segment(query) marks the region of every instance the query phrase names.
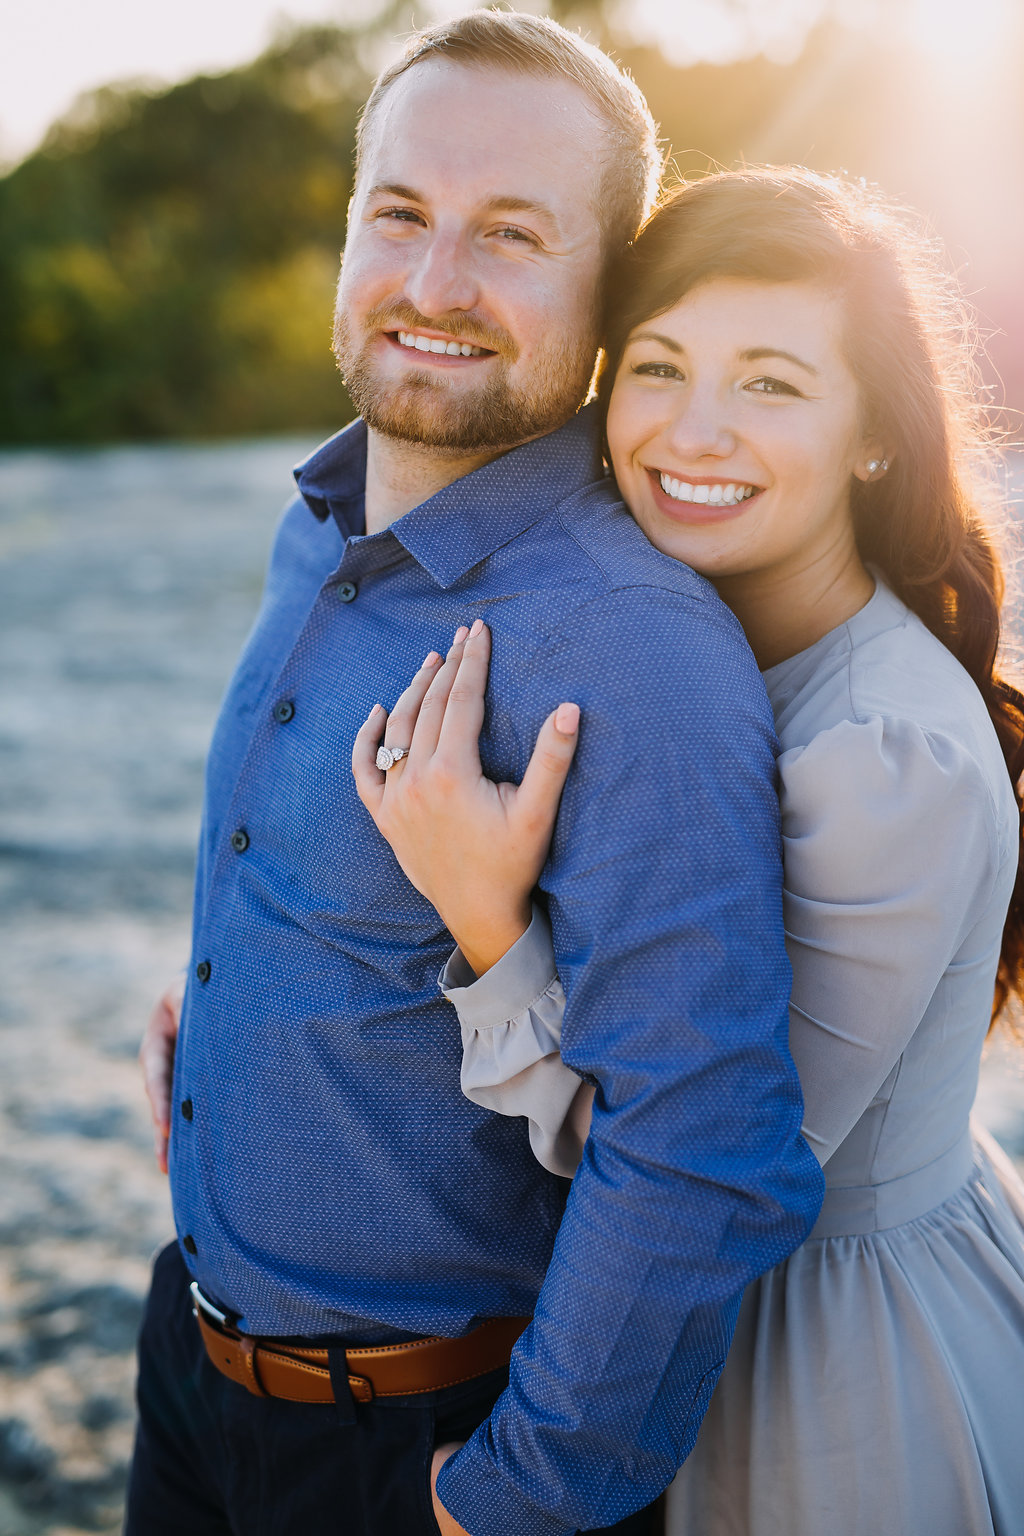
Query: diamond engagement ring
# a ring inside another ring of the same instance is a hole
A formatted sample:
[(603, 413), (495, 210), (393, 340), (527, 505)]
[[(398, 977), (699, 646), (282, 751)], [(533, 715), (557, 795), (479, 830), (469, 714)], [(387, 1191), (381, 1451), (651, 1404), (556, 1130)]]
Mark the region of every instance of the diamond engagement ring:
[(376, 756), (376, 765), (378, 769), (386, 771), (409, 754), (409, 748), (403, 747), (390, 748), (382, 745), (378, 750)]

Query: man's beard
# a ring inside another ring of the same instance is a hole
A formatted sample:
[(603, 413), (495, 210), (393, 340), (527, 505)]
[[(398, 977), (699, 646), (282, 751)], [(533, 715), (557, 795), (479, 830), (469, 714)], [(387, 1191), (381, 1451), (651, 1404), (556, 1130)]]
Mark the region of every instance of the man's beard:
[[(468, 317), (430, 318), (419, 315), (412, 306), (398, 302), (379, 306), (368, 314), (362, 328), (362, 345), (340, 307), (334, 317), (333, 351), (354, 406), (370, 428), (387, 437), (451, 453), (506, 449), (559, 428), (576, 412), (586, 395), (597, 349), (593, 335), (559, 339), (562, 344), (538, 362), (524, 388), (512, 385), (509, 373), (519, 351), (506, 332)], [(412, 371), (399, 382), (382, 380), (372, 358), (371, 343), (383, 330), (434, 330), (470, 341), (494, 353), (486, 383), (469, 391), (458, 388), (439, 371)]]

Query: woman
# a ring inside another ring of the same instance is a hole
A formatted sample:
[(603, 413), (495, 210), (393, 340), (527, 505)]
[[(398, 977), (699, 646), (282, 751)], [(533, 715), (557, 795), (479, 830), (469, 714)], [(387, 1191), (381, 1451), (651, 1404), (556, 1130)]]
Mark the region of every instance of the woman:
[[(1024, 1395), (1024, 1188), (993, 1143), (967, 1125), (990, 1018), (1021, 985), (1024, 924), (1020, 801), (1024, 700), (995, 675), (1001, 576), (969, 477), (979, 450), (962, 336), (947, 346), (955, 311), (926, 249), (863, 188), (793, 170), (716, 175), (682, 189), (650, 219), (619, 277), (601, 388), (610, 461), (627, 505), (653, 544), (708, 576), (742, 622), (764, 676), (777, 721), (786, 878), (785, 919), (792, 968), (791, 1045), (805, 1093), (805, 1135), (825, 1167), (828, 1188), (821, 1217), (805, 1246), (747, 1290), (729, 1359), (693, 1452), (668, 1493), (668, 1530), (675, 1536), (957, 1536), (1024, 1531), (1024, 1460), (1018, 1447)], [(387, 739), (409, 741), (415, 795), (368, 765), (381, 726), (368, 722), (354, 756), (361, 791), (407, 872), (434, 901), (483, 983), (456, 957), (446, 977), (457, 1007), (475, 994), (474, 1025), (464, 1025), (465, 1085), (477, 1102), (530, 1119), (533, 1148), (548, 1167), (571, 1174), (583, 1148), (590, 1093), (556, 1057), (561, 995), (542, 914), (525, 915), (556, 807), (539, 765), (523, 791), (482, 787), (465, 722), (480, 723), (487, 633), (478, 626), (441, 667), (431, 659), (392, 714)], [(457, 671), (463, 683), (445, 718), (450, 751), (436, 779), (411, 726), (427, 692), (443, 704)], [(554, 785), (572, 752), (574, 713), (564, 705), (539, 744)], [(465, 894), (482, 880), (504, 900), (503, 940)], [(449, 794), (454, 750), (466, 766)], [(481, 985), (494, 1016), (481, 1028)]]

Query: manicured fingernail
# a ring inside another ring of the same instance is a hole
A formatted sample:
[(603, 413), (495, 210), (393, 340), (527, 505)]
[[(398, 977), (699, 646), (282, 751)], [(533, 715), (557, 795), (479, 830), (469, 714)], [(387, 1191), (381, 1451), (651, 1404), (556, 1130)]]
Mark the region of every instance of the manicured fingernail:
[(423, 668), (429, 667), (434, 665), (441, 659), (437, 652), (432, 650), (425, 658), (423, 664), (422, 663)]
[(469, 633), (471, 638), (480, 633), (483, 627), (483, 621), (478, 617), (473, 623)]
[(375, 703), (372, 708), (367, 718), (367, 721), (371, 720), (380, 713), (383, 712), (383, 707), (380, 703)]
[(580, 710), (578, 704), (566, 702), (560, 705), (555, 714), (555, 726), (559, 733), (568, 736), (574, 735), (578, 729)]
[(454, 643), (459, 643), (466, 639), (471, 631), (464, 625), (459, 627), (454, 636)]

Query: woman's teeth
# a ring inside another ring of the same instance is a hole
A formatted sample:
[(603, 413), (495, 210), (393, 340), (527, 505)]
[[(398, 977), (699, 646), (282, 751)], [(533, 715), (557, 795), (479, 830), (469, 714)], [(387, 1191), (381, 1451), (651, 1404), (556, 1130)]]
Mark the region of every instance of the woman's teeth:
[(703, 504), (733, 506), (754, 495), (759, 487), (751, 485), (733, 484), (693, 485), (661, 473), (659, 478), (662, 490), (675, 500)]
[(482, 356), (484, 349), (470, 344), (429, 338), (421, 335), (399, 331), (397, 334), (400, 345), (421, 351), (454, 356)]

